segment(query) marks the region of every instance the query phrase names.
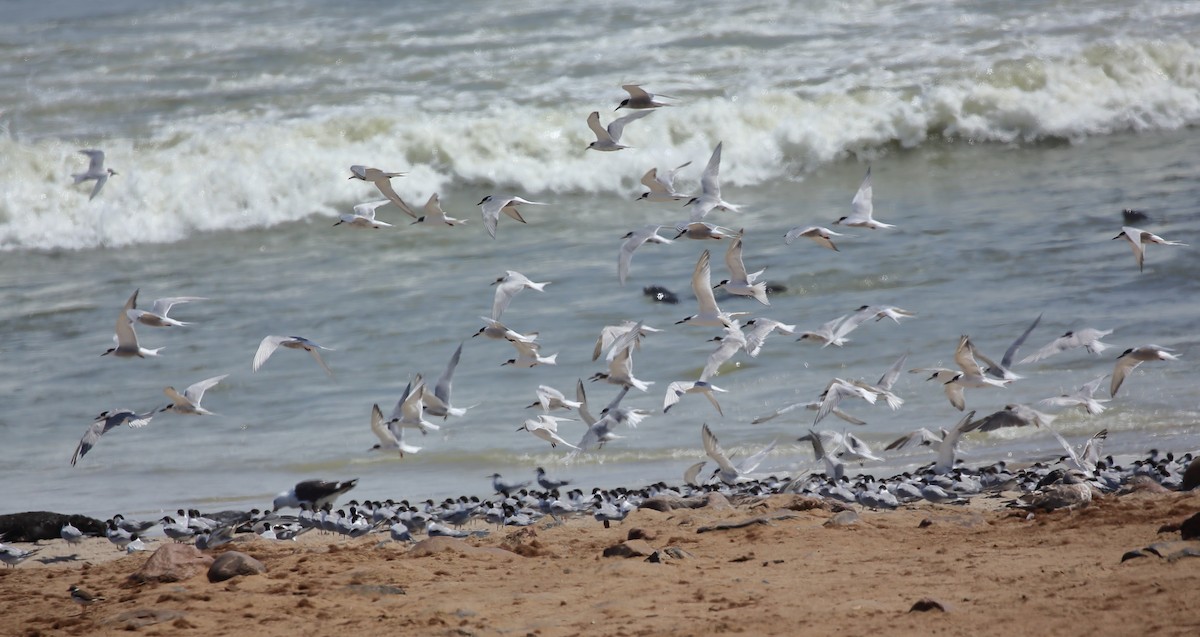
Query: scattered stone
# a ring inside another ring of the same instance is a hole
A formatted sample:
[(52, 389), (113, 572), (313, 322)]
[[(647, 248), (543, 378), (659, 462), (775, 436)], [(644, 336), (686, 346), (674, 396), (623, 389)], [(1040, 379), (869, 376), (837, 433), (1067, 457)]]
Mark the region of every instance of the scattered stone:
[(645, 508), (662, 512), (669, 512), (678, 509), (694, 509), (706, 506), (706, 500), (702, 497), (694, 497), (684, 498), (677, 496), (656, 496), (645, 500), (639, 505), (639, 509)]
[(124, 612), (104, 620), (103, 625), (111, 627), (130, 631), (159, 623), (183, 620), (185, 613), (175, 610), (142, 608)]
[(32, 542), (43, 540), (60, 539), (61, 528), (68, 522), (87, 535), (104, 537), (105, 527), (104, 523), (96, 519), (80, 515), (68, 515), (45, 511), (24, 512), (0, 515), (0, 536), (7, 542)]
[(809, 496), (797, 495), (793, 495), (790, 503), (786, 504), (783, 508), (795, 511), (824, 510), (831, 510), (830, 503), (822, 499)]
[(656, 539), (657, 533), (652, 530), (640, 528), (633, 528), (629, 530), (627, 537), (628, 540), (636, 540), (638, 539), (650, 541)]
[(1155, 556), (1170, 562), (1187, 557), (1200, 557), (1200, 542), (1192, 541), (1172, 541), (1155, 543), (1143, 548), (1131, 550), (1122, 555), (1121, 563), (1133, 559)]
[(909, 612), (925, 612), (932, 611), (947, 612), (945, 605), (938, 601), (931, 598), (922, 598), (913, 604)]
[(372, 596), (381, 595), (406, 595), (406, 590), (401, 587), (389, 585), (350, 584), (344, 588), (348, 591), (360, 594)]
[(628, 540), (619, 544), (606, 548), (603, 552), (603, 557), (621, 557), (625, 558), (638, 557), (647, 557), (657, 552), (649, 543), (643, 540)]
[(739, 522), (721, 523), (707, 526), (699, 527), (696, 532), (699, 533), (736, 529), (754, 525), (771, 525), (774, 520), (785, 520), (797, 517), (793, 512), (777, 512), (777, 513), (754, 517)]
[(514, 559), (518, 554), (502, 548), (478, 547), (473, 546), (459, 539), (442, 536), (435, 536), (416, 543), (407, 553), (408, 557), (417, 558), (426, 557), (445, 552), (451, 552), (466, 556), (479, 557), (498, 557), (506, 559)]
[(678, 547), (670, 546), (661, 550), (668, 556), (674, 559), (691, 559), (695, 557), (692, 553)]
[(160, 546), (143, 565), (143, 566), (128, 577), (131, 581), (137, 584), (174, 582), (188, 579), (205, 570), (213, 563), (213, 558), (202, 553), (192, 545), (167, 543)]
[(705, 498), (704, 505), (707, 508), (711, 508), (715, 510), (732, 510), (735, 508), (730, 502), (726, 496), (720, 493), (714, 492), (709, 492)]
[(835, 514), (822, 525), (828, 527), (837, 527), (853, 525), (859, 521), (859, 517), (858, 513), (852, 510), (844, 510)]
[(244, 553), (236, 551), (226, 551), (214, 560), (208, 571), (208, 580), (213, 583), (225, 581), (237, 576), (245, 576), (266, 573), (266, 567), (258, 560)]
[(1131, 559), (1142, 558), (1150, 557), (1150, 554), (1145, 551), (1141, 549), (1136, 549), (1125, 552), (1122, 556), (1120, 560), (1122, 563)]
[(1197, 513), (1179, 524), (1179, 530), (1183, 540), (1200, 539), (1200, 513)]
[(1181, 483), (1181, 491), (1190, 491), (1200, 486), (1200, 455), (1197, 455), (1188, 466), (1184, 473)]

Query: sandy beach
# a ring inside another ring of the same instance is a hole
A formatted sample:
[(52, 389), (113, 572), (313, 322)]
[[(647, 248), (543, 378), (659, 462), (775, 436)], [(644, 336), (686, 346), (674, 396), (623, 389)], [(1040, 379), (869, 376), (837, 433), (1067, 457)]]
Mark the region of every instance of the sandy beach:
[[(71, 547), (58, 540), (43, 542), (35, 558), (0, 573), (3, 634), (285, 635), (378, 633), (424, 635), (689, 635), (739, 633), (751, 635), (1000, 634), (1195, 635), (1200, 628), (1194, 595), (1200, 559), (1143, 557), (1121, 562), (1125, 552), (1164, 542), (1164, 555), (1185, 547), (1177, 530), (1165, 530), (1200, 511), (1200, 493), (1137, 493), (1099, 497), (1087, 509), (1036, 514), (996, 506), (999, 500), (977, 500), (970, 508), (923, 504), (886, 512), (860, 511), (852, 524), (832, 524), (834, 511), (802, 496), (777, 496), (729, 504), (718, 497), (702, 508), (667, 511), (640, 509), (609, 529), (589, 517), (572, 519), (560, 526), (507, 529), (464, 541), (438, 538), (411, 545), (379, 540), (387, 533), (352, 540), (309, 532), (295, 542), (271, 542), (252, 536), (214, 551), (239, 550), (262, 561), (268, 572), (213, 584), (202, 573), (178, 583), (132, 584), (129, 579), (151, 553), (127, 556), (99, 537)], [(84, 609), (70, 600), (71, 584), (107, 599)], [(606, 549), (624, 544), (633, 557), (604, 556)], [(754, 519), (760, 521), (737, 529), (710, 528)], [(923, 599), (945, 609), (911, 610)]]

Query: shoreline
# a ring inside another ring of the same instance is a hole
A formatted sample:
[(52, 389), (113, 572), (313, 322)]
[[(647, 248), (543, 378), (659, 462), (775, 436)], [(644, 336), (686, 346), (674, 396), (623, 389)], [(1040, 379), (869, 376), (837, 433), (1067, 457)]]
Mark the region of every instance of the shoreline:
[[(851, 524), (830, 523), (836, 513), (800, 495), (777, 495), (665, 512), (642, 507), (609, 528), (581, 516), (547, 529), (543, 524), (460, 540), (436, 538), (413, 545), (308, 533), (295, 542), (239, 541), (211, 552), (242, 551), (263, 562), (268, 572), (213, 584), (202, 573), (177, 583), (130, 585), (127, 577), (148, 560), (149, 552), (126, 556), (98, 537), (71, 548), (59, 539), (45, 543), (43, 558), (55, 555), (54, 544), (73, 551), (79, 559), (57, 565), (2, 569), (0, 590), (14, 634), (116, 634), (150, 618), (166, 618), (136, 628), (147, 635), (294, 635), (298, 620), (315, 630), (377, 630), (381, 625), (400, 634), (602, 634), (845, 634), (1014, 633), (1070, 634), (1191, 633), (1200, 625), (1193, 612), (1196, 561), (1145, 557), (1121, 562), (1123, 553), (1165, 540), (1179, 545), (1179, 533), (1159, 530), (1200, 511), (1200, 491), (1104, 495), (1082, 509), (1033, 515), (994, 507), (920, 504), (891, 511), (862, 511)], [(72, 602), (66, 588), (74, 584), (107, 599), (83, 610)], [(632, 546), (634, 557), (605, 557), (606, 548)], [(750, 519), (764, 520), (744, 527), (701, 531), (723, 523), (742, 523)], [(910, 611), (922, 599), (934, 600), (935, 611)], [(647, 561), (646, 551), (660, 550), (659, 562)]]

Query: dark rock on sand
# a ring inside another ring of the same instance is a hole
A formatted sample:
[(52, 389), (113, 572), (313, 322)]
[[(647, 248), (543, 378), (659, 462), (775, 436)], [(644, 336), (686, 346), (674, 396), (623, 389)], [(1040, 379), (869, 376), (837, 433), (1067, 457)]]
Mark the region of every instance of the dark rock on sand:
[(227, 551), (216, 558), (208, 570), (207, 579), (213, 583), (225, 581), (237, 576), (245, 576), (266, 573), (266, 567), (258, 560), (244, 553), (236, 551)]
[(105, 524), (101, 521), (83, 515), (68, 515), (44, 511), (26, 512), (0, 515), (0, 534), (6, 542), (32, 542), (42, 540), (59, 539), (61, 529), (68, 521), (86, 535), (104, 536)]
[(606, 548), (603, 552), (603, 557), (621, 557), (625, 558), (638, 557), (647, 557), (657, 552), (649, 543), (643, 540), (628, 540), (621, 543)]
[(1183, 540), (1187, 540), (1200, 539), (1200, 512), (1183, 521), (1179, 526), (1179, 530)]
[(1180, 489), (1184, 491), (1192, 490), (1200, 486), (1200, 456), (1197, 456), (1188, 466), (1185, 471), (1182, 479)]
[(933, 611), (946, 612), (947, 610), (946, 606), (939, 601), (931, 598), (922, 598), (913, 604), (909, 612), (924, 612)]

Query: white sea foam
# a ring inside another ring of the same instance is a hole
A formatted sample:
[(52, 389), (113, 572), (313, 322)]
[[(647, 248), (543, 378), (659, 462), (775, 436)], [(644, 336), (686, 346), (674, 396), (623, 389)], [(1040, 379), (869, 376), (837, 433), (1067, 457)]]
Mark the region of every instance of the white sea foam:
[[(799, 177), (823, 165), (849, 157), (876, 157), (895, 147), (914, 148), (933, 138), (1002, 143), (1071, 140), (1119, 132), (1173, 129), (1200, 123), (1200, 51), (1186, 41), (1095, 45), (1066, 60), (1025, 59), (1000, 61), (975, 75), (948, 76), (929, 86), (898, 89), (865, 87), (844, 94), (772, 89), (690, 99), (677, 108), (663, 109), (628, 130), (624, 141), (635, 148), (606, 155), (584, 152), (590, 136), (583, 117), (590, 103), (529, 107), (516, 102), (475, 110), (432, 112), (413, 105), (410, 97), (377, 97), (362, 105), (313, 105), (303, 118), (272, 112), (207, 115), (165, 125), (148, 139), (113, 139), (100, 143), (117, 175), (95, 201), (87, 201), (87, 188), (73, 187), (68, 176), (85, 164), (77, 143), (45, 138), (26, 141), (16, 134), (0, 141), (0, 170), (6, 184), (0, 204), (0, 249), (71, 249), (181, 240), (198, 232), (260, 228), (316, 216), (331, 218), (354, 203), (374, 196), (369, 188), (344, 178), (348, 165), (362, 163), (410, 173), (394, 182), (401, 195), (419, 202), (436, 190), (452, 202), (455, 190), (500, 188), (532, 193), (598, 193), (629, 195), (646, 169), (705, 157), (718, 140), (726, 141), (722, 180), (732, 185), (755, 185), (774, 179)], [(696, 174), (680, 174), (684, 188), (695, 187)], [(475, 202), (451, 203), (462, 211)]]

